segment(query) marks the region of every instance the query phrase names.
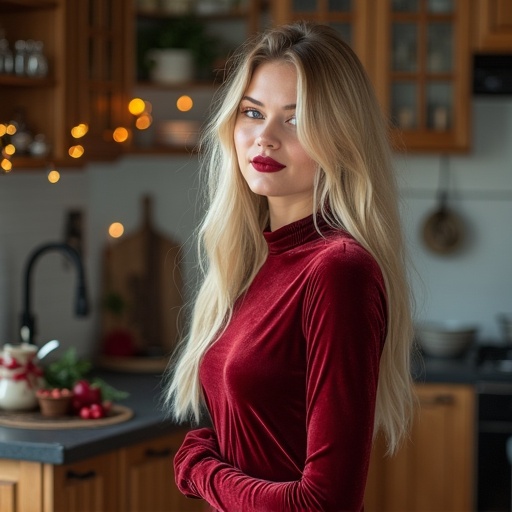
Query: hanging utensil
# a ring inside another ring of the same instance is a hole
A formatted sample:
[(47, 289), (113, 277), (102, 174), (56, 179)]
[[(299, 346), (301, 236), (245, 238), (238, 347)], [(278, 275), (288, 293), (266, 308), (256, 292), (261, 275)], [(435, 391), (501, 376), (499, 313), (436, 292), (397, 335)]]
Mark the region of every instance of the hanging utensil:
[(448, 157), (441, 157), (438, 192), (438, 205), (436, 210), (432, 213), (428, 215), (423, 225), (422, 234), (424, 242), (428, 249), (436, 253), (445, 255), (453, 253), (459, 249), (463, 243), (465, 233), (464, 224), (459, 216), (448, 207), (449, 164)]
[(38, 351), (36, 355), (37, 359), (40, 360), (47, 356), (48, 354), (58, 348), (60, 345), (59, 341), (55, 339), (53, 339), (44, 344)]

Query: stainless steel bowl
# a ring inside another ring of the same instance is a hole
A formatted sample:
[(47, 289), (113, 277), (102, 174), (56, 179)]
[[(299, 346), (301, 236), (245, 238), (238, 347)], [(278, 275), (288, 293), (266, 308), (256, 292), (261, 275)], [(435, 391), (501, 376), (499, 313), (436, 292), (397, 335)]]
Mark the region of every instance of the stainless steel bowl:
[(476, 325), (452, 321), (445, 322), (427, 322), (420, 324), (416, 327), (416, 333), (419, 343), (425, 354), (432, 357), (445, 358), (454, 358), (462, 356), (470, 347), (474, 342), (478, 329)]

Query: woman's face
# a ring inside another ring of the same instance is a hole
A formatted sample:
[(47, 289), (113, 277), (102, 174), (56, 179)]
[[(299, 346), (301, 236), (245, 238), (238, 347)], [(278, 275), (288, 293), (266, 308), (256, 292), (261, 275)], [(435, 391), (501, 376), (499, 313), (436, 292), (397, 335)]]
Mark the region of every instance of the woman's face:
[(234, 141), (241, 172), (251, 190), (256, 194), (268, 197), (270, 209), (274, 206), (278, 208), (296, 209), (300, 219), (300, 210), (307, 209), (302, 216), (306, 216), (312, 212), (314, 179), (317, 165), (306, 153), (299, 142), (297, 135), (296, 105), (297, 99), (297, 74), (294, 65), (281, 61), (261, 64), (255, 71), (251, 81), (240, 103), (234, 131)]

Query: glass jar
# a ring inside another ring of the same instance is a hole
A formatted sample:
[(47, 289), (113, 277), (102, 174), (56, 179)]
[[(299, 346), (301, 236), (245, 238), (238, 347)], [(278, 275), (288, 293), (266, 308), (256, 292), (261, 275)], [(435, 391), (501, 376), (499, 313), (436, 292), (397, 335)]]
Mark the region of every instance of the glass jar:
[(14, 73), (19, 76), (25, 75), (26, 57), (27, 59), (26, 46), (26, 40), (16, 40), (14, 47), (15, 51), (14, 56)]
[(28, 40), (26, 49), (27, 53), (25, 67), (25, 72), (27, 76), (36, 77), (43, 77), (48, 75), (48, 63), (43, 51), (44, 46), (42, 41), (36, 41)]
[(13, 55), (8, 43), (7, 39), (3, 38), (0, 41), (0, 74), (12, 74), (14, 69), (14, 64)]

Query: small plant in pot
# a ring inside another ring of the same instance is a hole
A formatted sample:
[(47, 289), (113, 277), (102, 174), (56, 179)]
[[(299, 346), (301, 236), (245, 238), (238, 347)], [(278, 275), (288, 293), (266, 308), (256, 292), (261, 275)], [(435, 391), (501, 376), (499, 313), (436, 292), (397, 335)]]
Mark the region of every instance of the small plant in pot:
[(140, 31), (138, 40), (139, 64), (143, 74), (148, 73), (150, 78), (156, 82), (174, 84), (184, 83), (197, 78), (206, 79), (212, 77), (212, 69), (214, 61), (219, 54), (219, 40), (207, 33), (205, 24), (193, 16), (186, 16), (158, 22), (158, 26), (147, 26), (145, 30)]

